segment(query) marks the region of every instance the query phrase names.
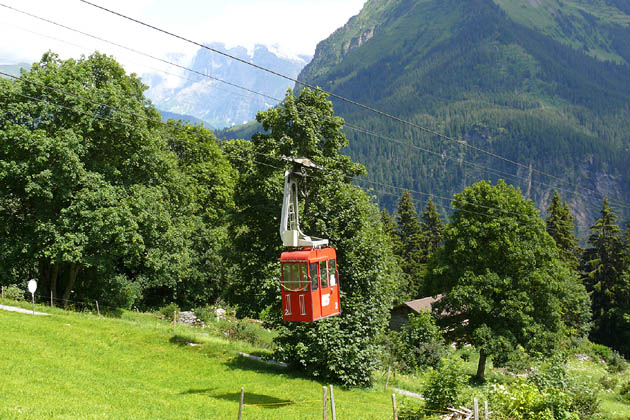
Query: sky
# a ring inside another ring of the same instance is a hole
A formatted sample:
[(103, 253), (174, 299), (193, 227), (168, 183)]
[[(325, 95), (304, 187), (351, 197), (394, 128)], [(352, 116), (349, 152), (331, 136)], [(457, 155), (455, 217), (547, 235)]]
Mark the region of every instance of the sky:
[[(366, 0), (106, 0), (89, 0), (97, 4), (201, 43), (222, 42), (228, 47), (240, 45), (250, 48), (257, 44), (275, 46), (283, 55), (294, 56), (299, 54), (312, 55), (318, 42), (326, 38), (360, 11)], [(0, 64), (31, 63), (40, 59), (43, 52), (51, 49), (63, 58), (77, 57), (97, 50), (114, 56), (130, 72), (141, 74), (158, 70), (163, 66), (154, 61), (111, 45), (9, 9), (5, 5), (146, 53), (185, 65), (199, 48), (113, 15), (77, 0), (0, 0)]]

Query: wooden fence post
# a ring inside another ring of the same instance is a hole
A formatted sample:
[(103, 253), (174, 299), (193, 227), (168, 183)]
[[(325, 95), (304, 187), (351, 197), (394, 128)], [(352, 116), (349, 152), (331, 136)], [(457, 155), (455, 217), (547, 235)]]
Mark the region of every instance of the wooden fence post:
[(484, 410), (485, 420), (489, 420), (489, 416), (488, 401), (486, 401), (488, 400), (484, 401)]
[(332, 420), (336, 420), (336, 409), (335, 402), (334, 398), (333, 385), (330, 385), (330, 394), (331, 406)]
[(327, 387), (325, 386), (323, 386), (323, 420), (327, 420)]
[(4, 286), (1, 286), (1, 290), (2, 300), (4, 300)]
[(242, 413), (244, 398), (244, 389), (245, 388), (241, 387), (241, 392), (240, 399), (238, 416), (238, 420), (242, 420)]
[(50, 305), (52, 308), (53, 304), (53, 292), (51, 289), (50, 294)]
[(479, 420), (479, 413), (478, 400), (475, 396), (473, 400), (474, 406), (474, 418), (475, 420)]
[(388, 369), (386, 380), (386, 382), (385, 389), (389, 388), (388, 387), (391, 371), (391, 366), (389, 366)]
[(98, 302), (98, 300), (96, 300), (96, 305), (98, 317), (99, 319), (101, 315), (100, 314), (100, 310)]
[(392, 396), (393, 415), (393, 419), (396, 420), (398, 420), (397, 413), (397, 409), (395, 393), (393, 393)]

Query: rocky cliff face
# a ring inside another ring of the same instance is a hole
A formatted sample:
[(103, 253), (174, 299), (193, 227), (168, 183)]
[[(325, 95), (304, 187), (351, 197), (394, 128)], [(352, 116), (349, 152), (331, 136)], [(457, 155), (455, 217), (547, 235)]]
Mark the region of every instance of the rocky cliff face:
[[(160, 109), (179, 114), (190, 115), (205, 121), (214, 127), (221, 128), (243, 123), (252, 120), (258, 111), (266, 109), (276, 104), (275, 100), (262, 97), (206, 77), (190, 73), (185, 75), (186, 79), (174, 88), (168, 85), (164, 77), (158, 74), (143, 75), (143, 79), (150, 87), (146, 95)], [(281, 100), (287, 89), (293, 87), (291, 82), (263, 72), (223, 56), (201, 48), (189, 66), (194, 70), (247, 88)], [(286, 57), (266, 46), (258, 45), (251, 51), (243, 47), (225, 48), (224, 44), (214, 43), (208, 45), (237, 57), (277, 71), (295, 78), (311, 57), (306, 56), (294, 57)]]

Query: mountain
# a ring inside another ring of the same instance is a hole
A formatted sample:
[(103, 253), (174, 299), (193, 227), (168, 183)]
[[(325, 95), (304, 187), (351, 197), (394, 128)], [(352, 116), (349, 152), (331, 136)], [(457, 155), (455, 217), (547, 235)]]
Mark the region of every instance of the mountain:
[[(20, 63), (18, 64), (10, 64), (0, 65), (0, 71), (11, 75), (17, 77), (19, 77), (21, 73), (20, 72), (21, 68), (26, 70), (30, 69), (31, 65), (26, 63)], [(7, 77), (5, 76), (4, 76), (0, 75), (0, 77)]]
[(198, 118), (189, 115), (185, 115), (164, 111), (158, 109), (162, 117), (162, 121), (166, 122), (170, 119), (177, 120), (181, 120), (184, 122), (189, 123), (193, 125), (197, 125), (200, 124), (211, 130), (216, 129), (206, 122)]
[[(420, 207), (430, 194), (446, 209), (451, 205), (445, 198), (478, 180), (503, 178), (517, 186), (544, 211), (555, 188), (568, 201), (583, 236), (598, 215), (605, 195), (609, 195), (618, 214), (630, 222), (630, 86), (630, 2), (622, 0), (368, 0), (361, 12), (318, 45), (313, 59), (301, 72), (298, 79), (373, 107), (448, 136), (450, 141), (335, 99), (335, 110), (351, 125), (378, 133), (381, 137), (346, 129), (350, 144), (347, 153), (367, 166), (370, 180), (422, 192), (416, 195)], [(384, 206), (392, 210), (402, 191), (368, 183)], [(505, 161), (474, 149), (475, 147), (504, 157)]]
[[(142, 78), (150, 87), (146, 94), (158, 108), (174, 113), (190, 115), (200, 119), (215, 127), (222, 128), (251, 121), (259, 110), (267, 109), (279, 102), (271, 98), (283, 99), (287, 89), (294, 84), (286, 80), (258, 70), (224, 56), (205, 49), (200, 49), (188, 67), (198, 72), (265, 94), (270, 98), (266, 98), (203, 76), (198, 74), (189, 74), (178, 86), (172, 87), (161, 74), (145, 74)], [(244, 47), (226, 48), (224, 44), (212, 42), (209, 46), (250, 62), (266, 67), (295, 78), (310, 58), (306, 56), (289, 57), (263, 45), (256, 45), (251, 52)]]

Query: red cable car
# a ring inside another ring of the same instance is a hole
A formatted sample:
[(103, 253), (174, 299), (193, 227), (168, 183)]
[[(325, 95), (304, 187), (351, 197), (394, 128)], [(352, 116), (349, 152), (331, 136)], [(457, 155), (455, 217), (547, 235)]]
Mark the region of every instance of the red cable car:
[(283, 243), (289, 250), (281, 254), (281, 288), (283, 311), (283, 320), (290, 321), (310, 322), (341, 314), (341, 308), (338, 269), (335, 249), (327, 246), (329, 240), (307, 236), (299, 230), (298, 201), (298, 179), (304, 176), (301, 171), (302, 167), (320, 168), (306, 158), (288, 158), (294, 164), (293, 170), (285, 172), (284, 194), (281, 218), (280, 233)]
[(283, 320), (288, 321), (299, 321), (310, 322), (340, 314), (340, 301), (337, 266), (336, 261), (336, 253), (333, 248), (328, 247), (321, 249), (306, 249), (284, 252), (281, 256), (281, 278), (283, 313)]

